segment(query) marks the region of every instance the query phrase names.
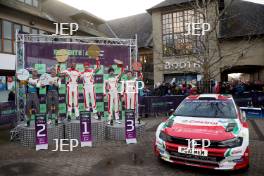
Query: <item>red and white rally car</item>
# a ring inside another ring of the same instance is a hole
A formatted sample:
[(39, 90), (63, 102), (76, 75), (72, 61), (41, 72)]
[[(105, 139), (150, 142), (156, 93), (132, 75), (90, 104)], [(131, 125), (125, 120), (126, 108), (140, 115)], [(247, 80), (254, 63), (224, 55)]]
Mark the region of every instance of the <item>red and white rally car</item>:
[(169, 117), (169, 119), (161, 123), (158, 127), (156, 133), (156, 138), (154, 148), (155, 154), (162, 159), (172, 163), (181, 164), (213, 169), (224, 170), (231, 170), (244, 169), (249, 166), (249, 134), (248, 125), (245, 117), (235, 103), (231, 96), (216, 94), (202, 94), (200, 95), (192, 95), (185, 98), (176, 110), (174, 114)]

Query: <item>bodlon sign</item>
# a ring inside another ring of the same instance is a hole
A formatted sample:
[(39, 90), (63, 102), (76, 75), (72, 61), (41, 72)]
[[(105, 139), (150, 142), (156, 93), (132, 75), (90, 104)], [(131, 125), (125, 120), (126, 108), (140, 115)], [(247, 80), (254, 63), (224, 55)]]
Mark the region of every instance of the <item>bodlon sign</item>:
[(189, 61), (182, 61), (168, 62), (169, 61), (165, 62), (164, 67), (165, 70), (173, 70), (184, 69), (199, 68), (200, 68), (200, 65), (196, 63), (192, 63)]

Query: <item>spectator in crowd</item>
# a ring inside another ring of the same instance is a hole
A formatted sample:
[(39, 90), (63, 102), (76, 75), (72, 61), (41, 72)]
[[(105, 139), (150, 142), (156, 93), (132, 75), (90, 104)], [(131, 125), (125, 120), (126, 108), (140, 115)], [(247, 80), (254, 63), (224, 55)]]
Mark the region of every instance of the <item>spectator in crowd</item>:
[(187, 84), (187, 87), (185, 95), (190, 95), (191, 94), (191, 90), (192, 88), (191, 84)]
[(12, 89), (9, 93), (8, 97), (8, 101), (15, 101), (15, 94), (13, 90)]
[(183, 92), (181, 92), (181, 87), (177, 85), (175, 88), (175, 95), (179, 95)]
[(172, 96), (173, 95), (171, 89), (168, 89), (168, 90), (165, 96)]
[(168, 88), (166, 86), (165, 82), (163, 82), (160, 88), (161, 97), (162, 96), (164, 96), (167, 92)]
[[(151, 95), (156, 96), (180, 95), (187, 95), (185, 96), (192, 94), (205, 93), (203, 92), (205, 84), (202, 81), (198, 82), (195, 80), (190, 81), (192, 82), (187, 82), (183, 79), (180, 84), (175, 82), (171, 83), (167, 83), (163, 82), (162, 84), (156, 84), (153, 90), (149, 90), (148, 88), (144, 89), (144, 95), (147, 96)], [(231, 80), (233, 81), (225, 82), (220, 82), (212, 81), (210, 81), (215, 83), (211, 84), (210, 87), (211, 93), (224, 94), (229, 94), (238, 95), (238, 96), (244, 93), (245, 92), (253, 92), (260, 91), (264, 92), (264, 83), (260, 81), (251, 82), (249, 81), (242, 82), (244, 81)]]
[(171, 87), (172, 94), (176, 95), (177, 94), (176, 89), (176, 83), (174, 81)]
[(246, 92), (251, 92), (253, 90), (251, 82), (247, 80), (244, 85), (244, 86)]
[(143, 96), (151, 96), (151, 92), (146, 85), (143, 89)]
[(244, 83), (243, 85), (242, 81), (239, 80), (237, 84), (235, 85), (234, 89), (234, 93), (237, 95), (242, 94), (245, 90)]
[(6, 86), (3, 82), (1, 78), (0, 81), (0, 91), (2, 91), (6, 90)]
[(222, 83), (220, 82), (218, 82), (215, 87), (215, 93), (220, 94), (221, 93)]
[(185, 95), (187, 91), (187, 88), (186, 81), (182, 80), (181, 89), (182, 94)]
[(192, 87), (190, 93), (192, 95), (198, 94), (197, 87)]

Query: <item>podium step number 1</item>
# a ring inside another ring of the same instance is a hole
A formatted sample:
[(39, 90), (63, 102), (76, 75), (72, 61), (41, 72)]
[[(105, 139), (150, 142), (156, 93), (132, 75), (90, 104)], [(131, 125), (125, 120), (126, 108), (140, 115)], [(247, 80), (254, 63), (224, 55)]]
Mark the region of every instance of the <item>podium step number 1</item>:
[(91, 112), (85, 111), (80, 113), (80, 135), (81, 147), (83, 147), (87, 146), (92, 147), (92, 143), (91, 126)]

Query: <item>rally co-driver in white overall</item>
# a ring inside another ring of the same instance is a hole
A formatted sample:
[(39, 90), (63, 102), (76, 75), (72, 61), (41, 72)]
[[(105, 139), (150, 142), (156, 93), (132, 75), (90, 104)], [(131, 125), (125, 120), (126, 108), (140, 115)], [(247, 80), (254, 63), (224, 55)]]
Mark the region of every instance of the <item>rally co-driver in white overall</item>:
[(135, 110), (136, 108), (136, 104), (138, 92), (136, 91), (139, 91), (135, 89), (137, 89), (137, 81), (139, 80), (143, 80), (143, 76), (139, 71), (138, 74), (138, 78), (133, 76), (133, 72), (132, 71), (128, 71), (126, 75), (126, 77), (122, 82), (123, 86), (121, 87), (125, 89), (124, 90), (123, 96), (124, 94), (125, 107), (126, 109), (130, 109)]
[(110, 125), (113, 119), (112, 120), (113, 114), (113, 110), (114, 108), (115, 116), (116, 123), (121, 123), (119, 120), (119, 102), (118, 87), (118, 83), (120, 79), (123, 72), (124, 72), (124, 68), (122, 66), (121, 71), (118, 75), (114, 75), (114, 70), (111, 66), (108, 71), (109, 75), (108, 79), (104, 81), (104, 88), (106, 93), (107, 91), (108, 105), (108, 114), (109, 112), (108, 120), (108, 124)]

